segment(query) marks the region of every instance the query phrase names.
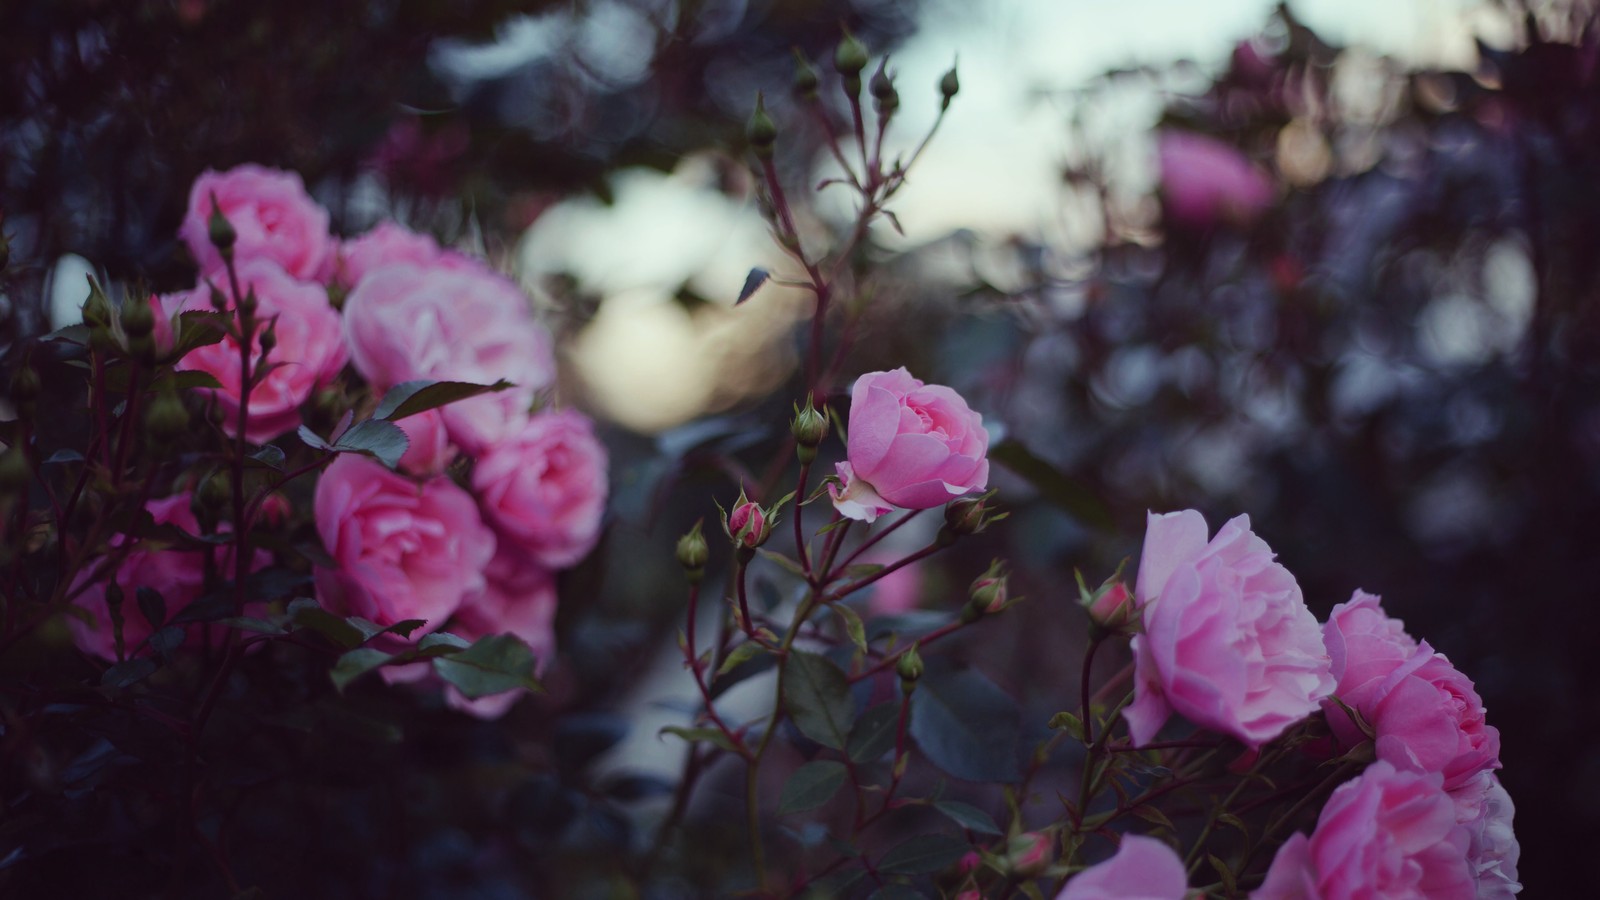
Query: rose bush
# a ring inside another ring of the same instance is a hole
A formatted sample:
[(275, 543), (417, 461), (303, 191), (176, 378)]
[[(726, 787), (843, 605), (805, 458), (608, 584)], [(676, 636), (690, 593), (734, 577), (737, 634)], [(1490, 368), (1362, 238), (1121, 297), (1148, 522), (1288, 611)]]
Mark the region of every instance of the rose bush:
[(869, 522), (894, 508), (921, 509), (941, 506), (953, 499), (982, 489), (988, 484), (988, 435), (981, 418), (952, 388), (926, 384), (903, 369), (863, 374), (854, 382), (848, 425), (847, 461), (836, 464), (840, 483), (830, 488), (835, 508), (847, 517)]

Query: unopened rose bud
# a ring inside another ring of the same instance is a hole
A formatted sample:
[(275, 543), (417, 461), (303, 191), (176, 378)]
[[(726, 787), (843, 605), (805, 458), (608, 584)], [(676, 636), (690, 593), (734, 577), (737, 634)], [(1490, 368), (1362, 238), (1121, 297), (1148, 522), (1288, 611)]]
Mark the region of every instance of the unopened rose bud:
[(121, 322), (124, 333), (130, 338), (148, 337), (152, 332), (155, 324), (153, 311), (149, 302), (131, 298), (121, 308)]
[(879, 115), (886, 118), (894, 113), (899, 104), (898, 93), (887, 71), (887, 56), (880, 63), (879, 67), (869, 82), (869, 89), (874, 99), (875, 107)]
[(202, 508), (211, 513), (213, 517), (220, 518), (225, 511), (229, 510), (232, 498), (232, 486), (228, 474), (220, 470), (215, 472), (203, 482), (197, 495), (197, 499)]
[(916, 682), (923, 676), (926, 667), (914, 643), (909, 649), (898, 658), (896, 665), (896, 672), (900, 679), (902, 691), (908, 694), (912, 692)]
[(290, 505), (287, 497), (282, 492), (273, 492), (265, 497), (261, 502), (259, 511), (261, 520), (271, 526), (278, 526), (287, 521), (290, 510)]
[(816, 456), (816, 448), (827, 438), (830, 429), (828, 416), (814, 407), (812, 397), (808, 394), (806, 406), (796, 409), (791, 425), (791, 433), (797, 444), (797, 453), (802, 464), (812, 462)]
[(149, 437), (155, 444), (167, 444), (176, 440), (188, 430), (190, 421), (189, 412), (175, 391), (171, 390), (162, 390), (152, 401), (145, 414), (145, 422)]
[(37, 371), (25, 360), (13, 376), (10, 389), (10, 396), (17, 409), (19, 417), (32, 420), (37, 407), (37, 399), (42, 389), (42, 381)]
[(819, 77), (817, 72), (797, 47), (794, 52), (795, 62), (795, 69), (792, 81), (792, 88), (795, 95), (803, 100), (809, 101), (817, 99), (819, 81)]
[(705, 566), (709, 558), (709, 549), (702, 531), (702, 521), (697, 521), (691, 530), (680, 537), (676, 547), (677, 560), (684, 569), (686, 577), (691, 584), (697, 584), (703, 579)]
[(981, 606), (985, 613), (997, 612), (1005, 606), (1009, 598), (1008, 591), (1008, 575), (1006, 563), (1000, 560), (993, 560), (988, 570), (972, 582), (969, 592), (973, 604)]
[(260, 334), (258, 340), (259, 346), (263, 355), (270, 353), (277, 346), (276, 332), (275, 334), (276, 322), (274, 319)]
[(771, 157), (777, 133), (777, 128), (765, 109), (763, 95), (758, 91), (756, 107), (746, 125), (746, 138), (756, 156), (766, 160)]
[(764, 544), (770, 535), (771, 526), (769, 513), (758, 504), (747, 499), (741, 489), (740, 497), (727, 517), (725, 529), (736, 546), (752, 550)]
[(209, 302), (213, 309), (219, 312), (224, 311), (228, 309), (229, 303), (227, 296), (213, 283), (208, 283), (209, 291)]
[(240, 300), (238, 306), (242, 315), (247, 316), (252, 315), (257, 309), (259, 305), (259, 300), (252, 285)]
[(953, 535), (969, 535), (981, 532), (986, 527), (986, 510), (984, 498), (965, 498), (947, 504), (944, 511), (946, 526)]
[(868, 53), (866, 47), (847, 30), (835, 50), (834, 63), (835, 68), (842, 76), (857, 78), (868, 62)]
[(90, 290), (81, 312), (83, 324), (92, 329), (101, 329), (108, 328), (112, 318), (112, 310), (108, 299), (98, 283), (91, 276), (88, 280)]
[(1028, 832), (1011, 838), (1007, 843), (1005, 855), (1005, 864), (1008, 872), (1017, 876), (1030, 877), (1040, 874), (1054, 861), (1054, 841), (1049, 835), (1038, 832)]
[(0, 453), (0, 495), (19, 495), (27, 489), (33, 478), (32, 468), (21, 447), (13, 446)]
[(939, 89), (942, 98), (941, 109), (947, 109), (952, 99), (959, 92), (959, 81), (956, 67), (952, 66), (943, 76), (939, 83)]
[(1095, 625), (1112, 632), (1126, 632), (1138, 621), (1139, 615), (1132, 595), (1120, 580), (1103, 585), (1089, 597), (1085, 608), (1091, 620)]
[(208, 235), (210, 243), (226, 258), (231, 255), (232, 250), (237, 238), (237, 233), (222, 212), (214, 194), (210, 197), (212, 209), (208, 222)]

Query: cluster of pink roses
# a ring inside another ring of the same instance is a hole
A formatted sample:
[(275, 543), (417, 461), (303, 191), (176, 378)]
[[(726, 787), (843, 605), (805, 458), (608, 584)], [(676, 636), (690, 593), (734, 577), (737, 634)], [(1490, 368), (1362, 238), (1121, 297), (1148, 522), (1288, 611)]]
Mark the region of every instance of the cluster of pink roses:
[[(579, 562), (598, 540), (607, 490), (607, 458), (589, 420), (573, 410), (532, 411), (538, 394), (550, 386), (556, 373), (550, 339), (517, 287), (476, 259), (439, 247), (432, 239), (387, 222), (354, 240), (342, 241), (329, 234), (329, 218), (294, 174), (247, 164), (224, 172), (206, 171), (193, 185), (180, 234), (200, 266), (201, 282), (191, 291), (155, 299), (159, 321), (186, 310), (210, 310), (219, 297), (231, 310), (235, 291), (254, 298), (258, 329), (249, 348), (252, 365), (266, 368), (249, 392), (242, 428), (245, 440), (261, 444), (300, 425), (302, 407), (351, 364), (377, 396), (410, 381), (509, 382), (512, 386), (398, 420), (409, 442), (396, 473), (365, 457), (345, 453), (321, 474), (313, 507), (318, 531), (339, 568), (317, 571), (317, 599), (331, 610), (388, 625), (409, 619), (426, 620), (413, 637), (441, 628), (454, 616), (454, 630), (466, 638), (509, 631), (530, 644), (543, 662), (553, 648), (554, 571)], [(224, 431), (239, 436), (241, 396), (240, 342), (234, 336), (184, 355), (178, 367), (208, 373), (220, 386), (203, 389), (221, 411)], [(234, 233), (231, 274), (209, 231), (214, 203)], [(199, 569), (188, 565), (178, 578), (155, 578), (154, 586), (185, 596)], [(473, 461), (466, 488), (444, 473), (463, 454)], [(264, 350), (260, 334), (273, 335)]]
[[(1497, 779), (1499, 740), (1469, 679), (1380, 608), (1378, 597), (1358, 591), (1320, 627), (1305, 604), (1297, 583), (1241, 515), (1211, 537), (1199, 512), (1151, 514), (1134, 594), (1144, 631), (1134, 638), (1137, 698), (1124, 714), (1135, 743), (1148, 743), (1173, 712), (1258, 749), (1307, 716), (1323, 713), (1341, 751), (1371, 741), (1376, 761), (1329, 796), (1312, 835), (1297, 834), (1281, 847), (1262, 886), (1253, 896), (1262, 900), (1377, 897), (1501, 898), (1519, 892), (1516, 869), (1519, 850), (1511, 829), (1513, 805)], [(1165, 846), (1128, 838), (1119, 857), (1078, 877), (1075, 884), (1100, 869), (1100, 880), (1128, 872), (1121, 896), (1183, 897), (1183, 867)], [(1121, 858), (1130, 854), (1157, 857), (1134, 866)], [(1069, 889), (1064, 897), (1112, 896)]]

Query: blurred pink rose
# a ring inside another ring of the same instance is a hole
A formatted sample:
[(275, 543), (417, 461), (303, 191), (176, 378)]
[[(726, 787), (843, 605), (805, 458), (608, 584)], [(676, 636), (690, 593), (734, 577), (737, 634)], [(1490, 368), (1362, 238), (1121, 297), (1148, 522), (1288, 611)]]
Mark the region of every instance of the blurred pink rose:
[(328, 213), (308, 195), (298, 174), (246, 163), (223, 172), (208, 170), (200, 175), (191, 188), (186, 215), (179, 232), (204, 274), (215, 274), (222, 269), (221, 257), (209, 238), (209, 221), (212, 211), (212, 194), (236, 233), (234, 255), (238, 263), (258, 258), (274, 262), (297, 279), (314, 280), (331, 248)]
[(1132, 834), (1123, 837), (1117, 853), (1110, 859), (1084, 870), (1071, 878), (1056, 900), (1183, 900), (1188, 889), (1186, 872), (1183, 863), (1171, 848), (1156, 839)]
[[(247, 293), (253, 288), (258, 300), (256, 316), (262, 330), (275, 318), (276, 345), (267, 357), (268, 364), (279, 364), (251, 389), (245, 435), (252, 443), (262, 443), (301, 424), (300, 407), (316, 389), (328, 385), (339, 373), (348, 358), (338, 313), (331, 307), (321, 286), (294, 280), (276, 264), (262, 258), (239, 262), (237, 270), (241, 291)], [(238, 341), (229, 337), (218, 343), (193, 349), (180, 360), (176, 368), (209, 373), (223, 386), (219, 389), (202, 389), (214, 396), (224, 416), (222, 427), (231, 437), (237, 434), (241, 377)], [(210, 290), (204, 283), (191, 291), (163, 298), (163, 316), (183, 311), (211, 311)], [(259, 331), (252, 348), (252, 366), (261, 362)], [(231, 290), (219, 282), (219, 287), (232, 304)]]
[(324, 263), (321, 281), (353, 288), (371, 273), (386, 266), (398, 264), (459, 270), (470, 270), (480, 265), (476, 260), (450, 250), (442, 249), (431, 236), (413, 232), (393, 221), (386, 220), (359, 237), (340, 244)]
[(1273, 186), (1268, 176), (1256, 167), (1235, 147), (1213, 138), (1189, 131), (1162, 131), (1157, 137), (1162, 197), (1167, 222), (1181, 227), (1206, 228), (1222, 223), (1247, 225), (1256, 220), (1273, 201)]
[(1397, 771), (1392, 765), (1378, 760), (1357, 778), (1337, 788), (1326, 802), (1312, 836), (1296, 833), (1280, 848), (1260, 889), (1251, 895), (1254, 900), (1381, 900), (1385, 898), (1428, 898), (1432, 900), (1473, 900), (1475, 892), (1467, 861), (1470, 840), (1468, 829), (1456, 823), (1455, 803), (1441, 788), (1440, 775)]
[(1230, 735), (1255, 749), (1277, 737), (1290, 725), (1312, 713), (1335, 686), (1318, 623), (1307, 608), (1294, 577), (1276, 560), (1270, 547), (1250, 530), (1248, 516), (1234, 517), (1208, 542), (1208, 526), (1199, 512), (1150, 513), (1135, 589), (1145, 631), (1134, 638), (1137, 698), (1124, 714), (1136, 744), (1150, 741), (1174, 710), (1202, 727)]
[(367, 458), (345, 453), (326, 469), (315, 486), (314, 517), (324, 546), (340, 567), (316, 571), (317, 600), (325, 607), (341, 615), (359, 615), (385, 626), (408, 619), (422, 619), (427, 623), (413, 634), (414, 639), (436, 629), (465, 602), (476, 600), (485, 588), (484, 569), (495, 551), (495, 534), (482, 523), (472, 497), (445, 477), (438, 477), (419, 485)]
[(520, 430), (490, 448), (479, 458), (472, 475), (472, 484), (488, 520), (504, 539), (523, 549), (542, 565), (552, 569), (567, 568), (582, 559), (597, 542), (607, 496), (607, 453), (595, 436), (589, 419), (574, 410), (558, 410), (533, 415)]
[[(123, 592), (122, 614), (125, 653), (130, 656), (149, 655), (149, 648), (135, 650), (152, 634), (152, 626), (140, 610), (135, 591), (144, 586), (161, 593), (168, 620), (197, 599), (204, 589), (205, 558), (204, 551), (146, 548), (141, 546), (130, 551), (111, 576)], [(116, 658), (114, 634), (106, 601), (106, 583), (100, 581), (84, 589), (73, 602), (87, 617), (87, 621), (76, 614), (68, 614), (66, 621), (75, 644), (85, 652), (108, 660)], [(198, 535), (201, 529), (191, 509), (191, 493), (185, 492), (145, 504), (156, 524), (172, 525), (188, 533)], [(233, 553), (222, 547), (216, 551), (217, 566), (225, 579), (231, 577)], [(252, 554), (251, 572), (270, 563), (270, 555), (258, 550)], [(119, 533), (109, 541), (114, 548), (125, 545), (128, 539)], [(198, 632), (191, 628), (190, 640), (198, 639)]]
[[(1419, 644), (1405, 633), (1402, 623), (1385, 615), (1377, 597), (1357, 590), (1350, 601), (1336, 606), (1323, 630), (1337, 684), (1335, 696), (1362, 715), (1374, 731), (1376, 756), (1402, 769), (1443, 773), (1446, 790), (1456, 788), (1486, 770), (1499, 767), (1499, 732), (1485, 721), (1485, 709), (1470, 680), (1424, 642)], [(1342, 709), (1330, 700), (1323, 703), (1331, 728), (1343, 747), (1353, 747), (1367, 737)]]
[(988, 479), (988, 434), (979, 415), (950, 387), (925, 384), (902, 369), (862, 374), (854, 384), (848, 424), (847, 461), (836, 464), (841, 483), (830, 487), (835, 507), (844, 516), (869, 522), (894, 508), (929, 509), (985, 487)]
[(400, 468), (414, 475), (425, 476), (437, 474), (443, 471), (455, 457), (456, 450), (450, 443), (441, 410), (436, 408), (395, 420), (395, 424), (405, 432), (408, 442), (407, 449), (399, 461)]
[(1513, 830), (1514, 804), (1494, 773), (1484, 772), (1450, 793), (1456, 804), (1457, 822), (1465, 827), (1469, 833), (1468, 869), (1476, 884), (1476, 900), (1504, 900), (1521, 892), (1517, 868), (1521, 849)]
[(345, 302), (344, 321), (352, 359), (360, 373), (379, 390), (410, 380), (425, 379), (487, 384), (503, 379), (514, 383), (511, 389), (454, 402), (441, 409), (452, 440), (469, 453), (479, 453), (523, 427), (535, 394), (551, 382), (555, 370), (548, 333), (533, 319), (526, 297), (509, 281), (484, 269), (463, 270), (395, 264), (385, 266), (364, 277)]
[[(525, 641), (534, 653), (538, 673), (546, 670), (556, 651), (554, 624), (558, 600), (554, 576), (531, 557), (511, 545), (502, 544), (486, 570), (487, 586), (483, 594), (458, 610), (451, 632), (471, 641), (490, 635), (508, 633)], [(484, 719), (495, 719), (504, 715), (525, 692), (516, 690), (469, 700), (453, 687), (447, 687), (446, 698), (451, 707)]]

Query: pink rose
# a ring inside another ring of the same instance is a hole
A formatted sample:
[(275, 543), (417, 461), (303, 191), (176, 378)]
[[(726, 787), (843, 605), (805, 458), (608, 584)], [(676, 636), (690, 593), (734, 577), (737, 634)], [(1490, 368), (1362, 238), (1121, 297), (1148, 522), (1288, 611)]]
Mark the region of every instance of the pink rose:
[[(149, 649), (140, 647), (154, 629), (139, 608), (136, 591), (143, 586), (161, 593), (168, 620), (201, 596), (205, 579), (204, 551), (148, 548), (141, 547), (131, 550), (117, 567), (112, 578), (124, 593), (121, 608), (125, 652), (129, 657), (148, 655)], [(68, 614), (66, 621), (75, 644), (86, 653), (110, 660), (116, 658), (114, 633), (106, 598), (106, 584), (97, 582), (84, 589), (73, 602), (88, 618)], [(186, 492), (145, 504), (156, 524), (171, 525), (192, 535), (200, 532), (199, 524), (191, 509), (191, 495)], [(223, 578), (231, 578), (233, 554), (224, 547), (216, 551), (217, 566)], [(270, 564), (270, 555), (258, 550), (253, 553), (251, 571)], [(114, 548), (125, 545), (128, 539), (120, 533), (109, 541)]]
[[(503, 544), (489, 564), (486, 574), (487, 586), (483, 594), (458, 610), (452, 632), (471, 641), (490, 635), (509, 633), (523, 640), (534, 652), (538, 672), (544, 672), (556, 652), (554, 625), (558, 599), (554, 575), (521, 551)], [(469, 699), (451, 686), (446, 693), (447, 702), (453, 707), (483, 719), (495, 719), (504, 715), (525, 692), (518, 690)]]
[(504, 378), (515, 386), (509, 389), (452, 403), (441, 409), (452, 440), (468, 452), (478, 453), (520, 429), (537, 392), (549, 384), (555, 374), (549, 336), (533, 318), (524, 295), (512, 283), (486, 270), (461, 271), (394, 263), (364, 276), (345, 302), (344, 323), (354, 365), (368, 381), (381, 390), (406, 381), (424, 379), (488, 384)]
[(1290, 725), (1312, 713), (1335, 686), (1318, 623), (1307, 608), (1294, 577), (1276, 560), (1270, 547), (1250, 530), (1248, 516), (1234, 517), (1208, 542), (1208, 526), (1199, 512), (1150, 514), (1135, 590), (1145, 632), (1134, 638), (1137, 700), (1123, 713), (1136, 744), (1150, 741), (1174, 710), (1202, 727), (1233, 736), (1254, 749), (1274, 739)]
[(1521, 891), (1517, 869), (1520, 847), (1513, 830), (1514, 804), (1496, 776), (1490, 772), (1484, 772), (1450, 793), (1456, 802), (1457, 822), (1465, 827), (1469, 833), (1468, 869), (1475, 882), (1477, 900), (1503, 900), (1514, 896)]
[(1138, 835), (1125, 835), (1115, 856), (1073, 876), (1055, 900), (1183, 900), (1188, 889), (1187, 876), (1183, 863), (1172, 849), (1158, 840)]
[(554, 570), (571, 566), (583, 558), (598, 540), (607, 492), (607, 455), (586, 417), (572, 409), (539, 413), (504, 441), (488, 449), (477, 461), (471, 483), (481, 502), (485, 517), (503, 538), (526, 551), (542, 565)]
[[(245, 435), (252, 443), (262, 443), (301, 424), (300, 407), (316, 389), (328, 385), (339, 373), (348, 358), (338, 313), (329, 306), (324, 290), (317, 285), (294, 280), (274, 263), (260, 258), (243, 261), (236, 267), (242, 293), (254, 289), (258, 302), (256, 317), (259, 324), (251, 355), (253, 368), (261, 362), (259, 332), (275, 319), (276, 345), (267, 356), (267, 363), (277, 365), (251, 389)], [(207, 372), (221, 384), (221, 389), (204, 389), (214, 396), (224, 416), (223, 428), (231, 437), (237, 434), (241, 378), (239, 341), (227, 336), (222, 342), (193, 349), (179, 361), (177, 368)], [(195, 310), (212, 311), (209, 288), (203, 284), (193, 290), (163, 299), (163, 315)], [(232, 305), (231, 289), (219, 282), (219, 287)]]
[(404, 264), (427, 268), (435, 267), (462, 271), (472, 269), (479, 265), (474, 259), (449, 250), (443, 250), (431, 236), (413, 232), (395, 222), (386, 220), (358, 238), (343, 243), (325, 262), (321, 280), (350, 288), (360, 283), (368, 274), (389, 265)]
[(1210, 137), (1190, 132), (1162, 131), (1157, 138), (1163, 206), (1168, 222), (1177, 226), (1204, 229), (1220, 223), (1247, 225), (1256, 220), (1272, 202), (1273, 186), (1267, 175), (1254, 166), (1233, 146)]
[(441, 410), (436, 408), (395, 420), (395, 424), (404, 431), (408, 441), (407, 449), (399, 461), (399, 467), (413, 475), (426, 476), (441, 473), (453, 460), (457, 451), (450, 443)]
[[(1427, 644), (1414, 642), (1405, 632), (1402, 623), (1383, 614), (1378, 597), (1357, 590), (1350, 601), (1336, 606), (1324, 628), (1324, 639), (1330, 655), (1338, 700), (1359, 712), (1374, 731), (1376, 756), (1402, 769), (1443, 773), (1445, 789), (1455, 789), (1483, 771), (1498, 767), (1499, 733), (1485, 722), (1485, 709), (1470, 680)], [(1353, 747), (1367, 737), (1339, 706), (1328, 700), (1324, 705), (1332, 731), (1344, 747)]]
[(385, 626), (411, 618), (427, 622), (413, 637), (438, 629), (463, 603), (474, 600), (485, 588), (484, 569), (495, 551), (495, 535), (482, 523), (471, 497), (444, 476), (419, 485), (365, 458), (346, 453), (333, 462), (317, 481), (313, 515), (324, 546), (340, 567), (316, 571), (317, 596), (322, 605), (338, 614), (362, 616)]
[(1388, 898), (1428, 898), (1432, 900), (1472, 900), (1475, 891), (1467, 863), (1469, 830), (1456, 822), (1455, 802), (1441, 788), (1441, 775), (1399, 771), (1381, 760), (1368, 767), (1359, 777), (1337, 788), (1326, 802), (1312, 836), (1297, 833), (1278, 850), (1261, 888), (1250, 896), (1255, 900), (1384, 900)]
[(841, 484), (829, 486), (835, 507), (843, 516), (869, 522), (894, 508), (923, 509), (941, 506), (950, 500), (984, 488), (988, 479), (988, 434), (979, 415), (950, 387), (924, 384), (903, 369), (862, 374), (854, 384), (848, 424), (847, 461), (836, 464)]
[(209, 222), (212, 212), (212, 194), (237, 236), (234, 248), (235, 260), (242, 262), (253, 259), (271, 260), (297, 279), (315, 279), (330, 249), (329, 216), (307, 193), (299, 175), (247, 163), (221, 173), (207, 169), (193, 184), (189, 197), (188, 210), (179, 232), (204, 274), (218, 273), (223, 267), (221, 257), (209, 239)]

